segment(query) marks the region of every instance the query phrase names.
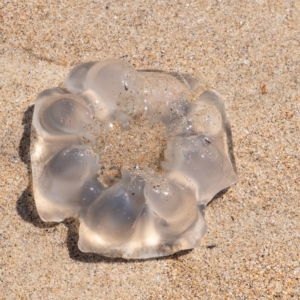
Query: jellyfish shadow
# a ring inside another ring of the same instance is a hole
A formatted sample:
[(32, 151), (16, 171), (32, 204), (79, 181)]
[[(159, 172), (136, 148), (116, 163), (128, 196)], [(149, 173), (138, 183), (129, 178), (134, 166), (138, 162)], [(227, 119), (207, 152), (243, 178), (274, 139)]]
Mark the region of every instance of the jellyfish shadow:
[[(30, 223), (39, 228), (47, 230), (48, 228), (52, 228), (59, 225), (59, 223), (53, 222), (45, 222), (39, 217), (36, 206), (34, 201), (32, 185), (32, 177), (30, 153), (30, 140), (32, 119), (33, 117), (34, 105), (30, 105), (23, 114), (22, 124), (24, 128), (22, 136), (20, 141), (18, 150), (21, 161), (27, 166), (28, 180), (28, 186), (17, 200), (16, 207), (17, 212), (24, 221)], [(105, 257), (99, 254), (89, 253), (84, 253), (80, 251), (77, 245), (78, 239), (78, 231), (79, 221), (73, 218), (69, 218), (61, 222), (67, 227), (68, 231), (66, 240), (66, 244), (69, 252), (69, 257), (74, 260), (86, 263), (112, 263), (121, 262), (132, 263), (138, 261), (160, 260), (173, 259), (177, 260), (180, 256), (184, 256), (192, 251), (192, 249), (187, 250), (183, 250), (169, 256), (144, 259), (136, 259), (128, 260), (121, 258), (113, 258)]]

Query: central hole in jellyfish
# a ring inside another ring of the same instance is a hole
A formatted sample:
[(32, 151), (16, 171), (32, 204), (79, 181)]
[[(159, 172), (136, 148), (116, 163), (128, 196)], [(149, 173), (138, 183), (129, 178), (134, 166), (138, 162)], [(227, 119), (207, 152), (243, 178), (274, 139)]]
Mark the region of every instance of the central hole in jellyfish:
[(105, 134), (101, 129), (96, 138), (96, 143), (92, 147), (95, 153), (99, 154), (100, 172), (98, 179), (103, 185), (107, 187), (111, 185), (122, 176), (122, 170), (129, 170), (141, 175), (145, 178), (151, 175), (162, 173), (161, 163), (164, 159), (164, 154), (167, 144), (167, 139), (165, 127), (162, 123), (152, 124), (146, 116), (136, 116), (128, 122), (125, 130), (118, 122), (110, 122), (109, 129)]
[[(114, 182), (122, 177), (122, 172), (126, 170), (133, 172), (145, 179), (154, 175), (164, 173), (160, 163), (164, 160), (164, 154), (167, 144), (166, 125), (168, 133), (174, 119), (181, 119), (184, 112), (186, 87), (179, 84), (175, 78), (169, 75), (152, 72), (146, 74), (138, 73), (128, 64), (121, 62), (110, 61), (94, 66), (88, 66), (88, 71), (82, 68), (78, 75), (81, 79), (82, 74), (87, 74), (81, 90), (79, 79), (71, 76), (68, 81), (72, 91), (83, 92), (83, 96), (91, 106), (95, 117), (95, 124), (88, 130), (95, 138), (92, 143), (88, 143), (99, 157), (100, 171), (98, 179), (105, 187), (111, 186)], [(176, 107), (173, 112), (174, 102)]]

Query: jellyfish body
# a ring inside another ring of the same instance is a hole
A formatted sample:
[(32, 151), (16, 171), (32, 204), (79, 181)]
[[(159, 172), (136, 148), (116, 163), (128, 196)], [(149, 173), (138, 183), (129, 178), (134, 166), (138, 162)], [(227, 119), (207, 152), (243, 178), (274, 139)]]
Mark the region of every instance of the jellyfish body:
[[(34, 196), (39, 214), (44, 221), (61, 221), (68, 217), (77, 216), (80, 222), (78, 244), (81, 251), (98, 253), (106, 256), (132, 258), (145, 258), (172, 254), (177, 251), (197, 247), (205, 231), (204, 208), (215, 194), (235, 183), (237, 179), (229, 146), (231, 134), (222, 99), (218, 93), (212, 90), (201, 91), (201, 84), (194, 76), (158, 71), (137, 71), (129, 64), (120, 60), (108, 60), (100, 62), (83, 63), (71, 70), (66, 80), (66, 90), (58, 88), (46, 90), (38, 95), (34, 111), (31, 141), (31, 154)], [(149, 137), (155, 131), (156, 137)]]

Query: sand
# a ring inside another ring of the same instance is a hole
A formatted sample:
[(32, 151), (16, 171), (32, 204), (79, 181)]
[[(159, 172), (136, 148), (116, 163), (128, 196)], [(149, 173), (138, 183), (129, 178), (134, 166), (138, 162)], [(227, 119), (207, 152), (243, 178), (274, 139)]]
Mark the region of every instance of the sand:
[[(0, 136), (0, 299), (300, 299), (300, 151), (299, 147), (300, 131), (300, 2), (259, 0), (246, 3), (238, 1), (132, 1), (60, 1), (5, 1), (0, 2)], [(239, 182), (225, 193), (218, 196), (208, 206), (206, 212), (208, 231), (199, 247), (170, 257), (143, 261), (110, 260), (97, 255), (80, 253), (76, 244), (78, 239), (76, 225), (71, 219), (59, 224), (46, 224), (39, 219), (31, 193), (29, 143), (30, 127), (35, 97), (43, 89), (60, 85), (71, 67), (77, 63), (107, 58), (123, 58), (138, 68), (154, 68), (200, 75), (224, 96), (228, 117), (231, 123)]]

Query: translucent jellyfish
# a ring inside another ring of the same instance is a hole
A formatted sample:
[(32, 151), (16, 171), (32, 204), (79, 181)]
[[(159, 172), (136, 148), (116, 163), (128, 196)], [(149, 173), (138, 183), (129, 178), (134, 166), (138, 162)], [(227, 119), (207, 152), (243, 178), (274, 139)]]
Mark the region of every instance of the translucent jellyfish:
[(60, 222), (69, 217), (76, 217), (80, 221), (78, 246), (81, 251), (97, 253), (110, 257), (137, 258), (141, 259), (169, 255), (179, 251), (196, 247), (205, 233), (206, 225), (204, 214), (206, 205), (219, 192), (237, 182), (233, 158), (230, 126), (226, 117), (223, 99), (216, 91), (203, 89), (203, 83), (197, 78), (188, 74), (170, 73), (154, 70), (136, 70), (128, 63), (121, 60), (111, 59), (106, 61), (85, 63), (72, 68), (65, 81), (66, 88), (54, 88), (43, 91), (37, 97), (34, 110), (31, 139), (31, 157), (34, 197), (39, 215), (45, 221)]

